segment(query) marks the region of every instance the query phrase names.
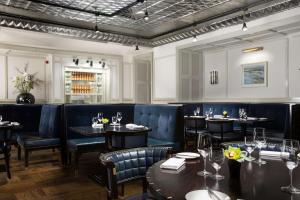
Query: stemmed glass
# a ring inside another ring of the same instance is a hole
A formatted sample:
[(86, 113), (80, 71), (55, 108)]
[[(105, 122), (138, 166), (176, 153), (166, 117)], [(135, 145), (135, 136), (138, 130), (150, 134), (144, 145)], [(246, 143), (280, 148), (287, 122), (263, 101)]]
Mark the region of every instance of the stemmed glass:
[(92, 120), (92, 126), (93, 126), (97, 125), (98, 121), (98, 118), (97, 117), (93, 117)]
[(3, 118), (1, 114), (0, 117), (0, 122), (2, 122)]
[(103, 117), (103, 113), (101, 112), (100, 111), (97, 115), (98, 120), (101, 125), (102, 123)]
[(259, 157), (257, 161), (256, 162), (257, 164), (262, 165), (262, 164), (266, 164), (266, 161), (262, 160), (260, 155), (261, 149), (266, 143), (265, 130), (264, 128), (254, 128), (254, 140), (257, 145), (257, 146), (259, 150)]
[(117, 117), (115, 116), (112, 117), (112, 123), (115, 130), (115, 127), (117, 123)]
[(213, 147), (210, 152), (209, 155), (209, 160), (212, 166), (216, 171), (216, 174), (210, 176), (213, 178), (217, 180), (225, 179), (223, 178), (225, 177), (219, 174), (219, 169), (220, 171), (221, 167), (225, 160), (224, 149), (220, 147)]
[(122, 123), (120, 123), (122, 119), (122, 113), (121, 112), (117, 112), (117, 120), (120, 128), (121, 124)]
[(211, 150), (211, 138), (208, 136), (210, 135), (200, 134), (198, 135), (197, 148), (197, 149), (199, 153), (203, 158), (204, 162), (204, 167), (203, 171), (199, 171), (197, 174), (200, 176), (204, 176), (211, 175), (211, 173), (207, 171), (206, 170), (206, 158), (209, 154)]
[(211, 108), (209, 108), (209, 117), (211, 117), (212, 119), (213, 115), (213, 109)]
[(200, 107), (197, 107), (196, 110), (197, 115), (199, 116), (200, 114), (200, 110), (201, 112)]
[(254, 138), (252, 137), (245, 137), (244, 140), (245, 150), (248, 152), (247, 161), (251, 162), (255, 160), (255, 158), (251, 156), (252, 153), (256, 147), (256, 145), (254, 141)]
[[(300, 190), (294, 187), (293, 184), (292, 179), (293, 181), (293, 169), (297, 167), (298, 166), (299, 156), (298, 158), (299, 148), (299, 141), (290, 139), (285, 139), (287, 140), (283, 140), (283, 143), (281, 157), (284, 162), (289, 170), (290, 180), (290, 185), (281, 187), (281, 190), (292, 194), (300, 194)], [(288, 155), (285, 153), (289, 153)]]

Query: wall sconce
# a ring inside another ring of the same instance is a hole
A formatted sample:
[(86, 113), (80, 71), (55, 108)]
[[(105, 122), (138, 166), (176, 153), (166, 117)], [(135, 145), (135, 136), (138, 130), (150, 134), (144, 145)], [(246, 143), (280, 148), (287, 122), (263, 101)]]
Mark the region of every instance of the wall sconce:
[(242, 52), (244, 53), (249, 53), (254, 52), (261, 51), (265, 48), (261, 47), (254, 47), (252, 48), (243, 49)]
[(214, 70), (212, 71), (210, 71), (210, 83), (211, 85), (215, 85), (218, 84), (218, 71)]

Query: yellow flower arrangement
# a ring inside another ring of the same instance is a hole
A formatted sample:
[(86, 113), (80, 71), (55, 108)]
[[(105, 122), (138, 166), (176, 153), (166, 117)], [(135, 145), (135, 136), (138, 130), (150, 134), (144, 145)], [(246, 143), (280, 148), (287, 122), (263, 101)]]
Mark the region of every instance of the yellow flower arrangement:
[(240, 160), (242, 157), (242, 152), (240, 148), (237, 148), (229, 146), (229, 148), (228, 149), (224, 151), (225, 156), (229, 159), (236, 160)]
[(226, 117), (228, 116), (228, 112), (227, 111), (223, 111), (223, 116)]
[(103, 124), (105, 124), (109, 123), (109, 119), (107, 118), (103, 118), (102, 120)]

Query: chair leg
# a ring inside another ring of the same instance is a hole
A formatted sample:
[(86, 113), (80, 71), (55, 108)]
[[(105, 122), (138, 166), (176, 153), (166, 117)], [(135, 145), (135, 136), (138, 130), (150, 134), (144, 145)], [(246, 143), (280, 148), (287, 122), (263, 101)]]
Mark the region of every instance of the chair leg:
[(64, 152), (62, 148), (60, 148), (60, 152), (61, 160), (62, 165), (65, 166), (66, 165), (66, 161)]
[(18, 160), (21, 160), (21, 147), (22, 146), (18, 145), (17, 144), (18, 153), (17, 157), (18, 155)]
[(25, 167), (28, 167), (29, 153), (30, 152), (26, 149), (24, 150), (25, 156)]
[(148, 184), (146, 179), (143, 179), (143, 193), (147, 193)]
[(72, 164), (72, 152), (68, 152), (67, 164), (70, 165)]
[(123, 197), (125, 193), (124, 189), (125, 191), (125, 185), (123, 184), (121, 184), (121, 194)]
[(6, 164), (5, 168), (6, 166), (7, 176), (10, 180), (11, 179), (10, 166), (10, 154), (7, 149), (6, 151), (5, 149), (5, 156), (4, 154), (5, 158), (5, 166)]

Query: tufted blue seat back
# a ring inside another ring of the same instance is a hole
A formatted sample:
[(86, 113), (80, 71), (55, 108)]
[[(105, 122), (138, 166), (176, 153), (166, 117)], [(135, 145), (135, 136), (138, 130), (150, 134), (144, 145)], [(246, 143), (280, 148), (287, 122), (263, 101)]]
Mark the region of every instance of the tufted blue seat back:
[(116, 179), (117, 183), (121, 183), (127, 181), (137, 178), (144, 177), (146, 173), (148, 168), (155, 163), (161, 160), (166, 159), (170, 148), (166, 147), (149, 147), (145, 148), (138, 148), (118, 151), (102, 155), (100, 159), (104, 163), (109, 162), (113, 163), (112, 168), (115, 168), (116, 172)]
[(91, 126), (92, 120), (93, 117), (97, 116), (97, 112), (102, 112), (105, 118), (108, 118), (111, 124), (111, 117), (117, 113), (118, 112), (122, 112), (122, 119), (121, 123), (124, 124), (133, 122), (133, 115), (134, 105), (132, 104), (105, 104), (85, 105), (87, 104), (81, 105), (77, 105), (71, 104), (69, 105), (65, 105), (64, 107), (65, 129), (67, 139), (83, 138), (84, 136), (75, 133), (70, 130), (69, 127), (80, 126)]
[(59, 137), (60, 127), (60, 118), (61, 106), (59, 105), (51, 105), (46, 104), (42, 106), (42, 108), (40, 117), (39, 132), (39, 136), (45, 138), (55, 138)]
[(182, 132), (180, 129), (180, 123), (183, 123), (183, 119), (180, 120), (181, 115), (180, 112), (180, 106), (170, 105), (136, 105), (134, 112), (134, 123), (147, 126), (153, 129), (149, 134), (149, 137), (162, 140), (169, 141), (179, 141), (180, 135)]

